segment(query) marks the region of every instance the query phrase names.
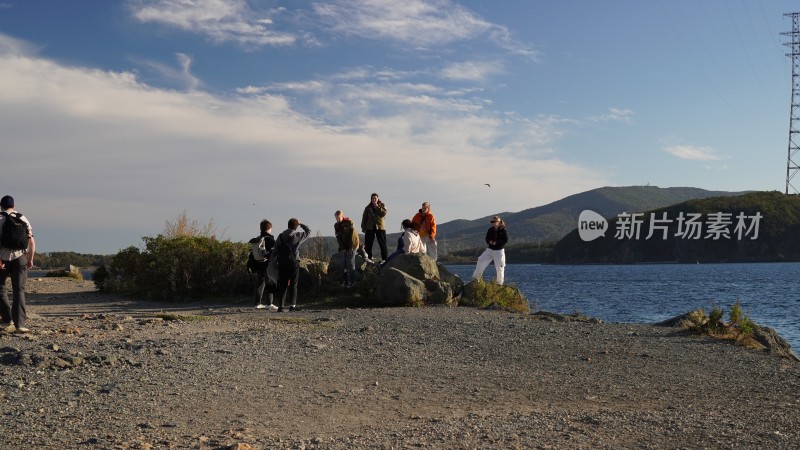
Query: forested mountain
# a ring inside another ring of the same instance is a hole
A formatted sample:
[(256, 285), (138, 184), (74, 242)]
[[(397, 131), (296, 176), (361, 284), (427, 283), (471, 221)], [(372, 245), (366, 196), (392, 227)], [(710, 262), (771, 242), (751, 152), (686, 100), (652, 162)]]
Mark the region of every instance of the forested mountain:
[(654, 210), (640, 217), (638, 237), (630, 216), (618, 216), (609, 221), (605, 236), (588, 242), (581, 238), (579, 230), (575, 229), (557, 243), (549, 259), (553, 263), (625, 263), (648, 262), (731, 262), (800, 261), (800, 198), (773, 191), (748, 193), (743, 195), (692, 200)]
[[(473, 220), (455, 220), (437, 225), (440, 244), (440, 253), (485, 246), (484, 237), (489, 225), (489, 218), (494, 215), (500, 215), (506, 223), (513, 243), (538, 243), (559, 240), (576, 227), (580, 212), (589, 209), (605, 217), (611, 217), (623, 212), (642, 212), (671, 205), (693, 199), (700, 199), (712, 197), (740, 195), (744, 192), (710, 191), (698, 188), (684, 187), (661, 188), (654, 186), (630, 186), (626, 187), (604, 187), (569, 196), (549, 204), (524, 210), (516, 213), (506, 212), (495, 213)], [(397, 234), (390, 241), (395, 242)]]

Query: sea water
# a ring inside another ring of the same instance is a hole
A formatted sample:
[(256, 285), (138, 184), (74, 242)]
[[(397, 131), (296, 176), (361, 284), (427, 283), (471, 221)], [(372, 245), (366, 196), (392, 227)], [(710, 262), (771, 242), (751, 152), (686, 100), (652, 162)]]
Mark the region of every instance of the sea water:
[[(744, 312), (757, 324), (773, 328), (790, 343), (796, 353), (800, 348), (800, 263), (744, 263), (740, 264), (648, 264), (626, 265), (536, 265), (514, 264), (506, 267), (505, 281), (518, 287), (528, 299), (531, 309), (568, 314), (578, 312), (610, 322), (639, 323), (651, 323), (664, 320), (697, 308), (710, 309), (713, 305), (724, 309), (726, 321), (731, 307), (738, 299)], [(448, 265), (448, 269), (462, 278), (465, 282), (471, 279), (474, 266)], [(494, 265), (490, 265), (484, 273), (485, 280), (495, 279)]]

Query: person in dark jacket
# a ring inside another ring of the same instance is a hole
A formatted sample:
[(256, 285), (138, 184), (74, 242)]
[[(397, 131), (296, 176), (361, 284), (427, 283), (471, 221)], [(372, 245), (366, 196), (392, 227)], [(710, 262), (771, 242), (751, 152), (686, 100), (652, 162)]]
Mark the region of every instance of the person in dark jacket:
[(384, 221), (387, 213), (387, 209), (384, 203), (380, 199), (377, 193), (372, 193), (370, 202), (365, 208), (362, 216), (361, 229), (365, 236), (365, 247), (368, 257), (372, 260), (372, 249), (375, 238), (377, 239), (381, 254), (381, 259), (386, 261), (388, 254), (388, 249), (386, 241), (386, 234)]
[(291, 298), (290, 312), (297, 310), (297, 285), (299, 278), (299, 246), (310, 237), (310, 228), (295, 218), (291, 218), (288, 223), (288, 228), (277, 237), (267, 273), (270, 279), (276, 280), (277, 288), (277, 297), (281, 302), (277, 312), (283, 312), (287, 293)]
[(484, 271), (493, 260), (496, 271), (496, 283), (502, 285), (504, 281), (505, 258), (504, 247), (507, 244), (508, 240), (505, 224), (499, 216), (495, 216), (490, 220), (491, 226), (488, 230), (485, 238), (488, 248), (479, 256), (473, 276), (473, 279), (481, 279)]
[[(255, 287), (255, 307), (259, 309), (267, 308), (271, 311), (277, 311), (277, 307), (273, 303), (273, 295), (267, 275), (267, 269), (269, 262), (269, 257), (275, 244), (275, 239), (271, 233), (272, 225), (266, 218), (260, 222), (260, 235), (249, 242), (259, 242), (263, 239), (263, 251), (266, 259), (262, 261), (255, 261), (256, 286)], [(265, 292), (267, 297), (268, 302), (265, 306), (263, 302)]]

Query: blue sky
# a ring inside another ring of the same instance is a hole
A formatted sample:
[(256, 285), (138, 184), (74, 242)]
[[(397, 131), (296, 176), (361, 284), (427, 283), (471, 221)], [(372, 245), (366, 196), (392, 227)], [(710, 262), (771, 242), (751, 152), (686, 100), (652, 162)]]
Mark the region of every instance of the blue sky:
[(260, 219), (269, 218), (279, 232), (293, 216), (325, 235), (332, 235), (333, 212), (339, 208), (357, 219), (374, 191), (387, 203), (390, 231), (428, 200), (439, 222), (519, 211), (598, 187), (635, 185), (690, 186), (714, 190), (784, 190), (792, 71), (780, 33), (792, 29), (784, 13), (800, 10), (797, 2), (756, 0), (557, 1), (339, 0), (335, 1), (193, 0), (65, 1), (0, 0), (0, 145), (2, 149), (1, 191), (12, 195), (33, 224), (39, 250), (113, 253), (157, 234), (183, 211), (203, 224), (213, 221), (222, 237), (241, 242), (257, 234)]

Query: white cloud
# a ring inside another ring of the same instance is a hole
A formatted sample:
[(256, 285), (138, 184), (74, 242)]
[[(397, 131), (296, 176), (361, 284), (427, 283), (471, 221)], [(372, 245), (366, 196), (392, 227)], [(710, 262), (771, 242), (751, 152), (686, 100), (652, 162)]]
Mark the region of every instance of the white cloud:
[(687, 145), (674, 145), (663, 148), (664, 151), (682, 159), (700, 161), (712, 161), (722, 159), (714, 153), (716, 153), (714, 149), (710, 147), (695, 146)]
[(631, 124), (633, 123), (632, 118), (634, 111), (627, 109), (613, 108), (609, 108), (607, 113), (599, 115), (589, 117), (588, 121), (595, 122), (608, 122), (612, 121), (617, 122), (621, 122)]
[(450, 2), (441, 0), (428, 1), (414, 0), (399, 2), (391, 0), (345, 0), (331, 3), (315, 3), (314, 11), (336, 32), (374, 39), (388, 39), (426, 46), (446, 44), (451, 42), (474, 38), (488, 31), (492, 25), (476, 16), (464, 8)]
[(486, 62), (476, 61), (466, 61), (468, 62), (453, 63), (442, 69), (440, 74), (443, 78), (452, 80), (465, 81), (476, 81), (480, 82), (485, 81), (488, 77), (504, 72), (503, 63), (499, 61), (490, 61)]
[(405, 1), (385, 0), (341, 0), (337, 2), (314, 3), (314, 10), (318, 16), (333, 32), (370, 39), (390, 40), (422, 47), (440, 47), (457, 42), (486, 38), (511, 53), (533, 61), (539, 61), (539, 51), (513, 39), (507, 28), (488, 22), (462, 6), (449, 0), (409, 0)]
[[(211, 219), (233, 240), (244, 240), (257, 233), (257, 222), (267, 216), (280, 230), (285, 220), (294, 215), (325, 235), (331, 235), (332, 212), (339, 208), (357, 216), (372, 191), (379, 191), (389, 206), (390, 227), (415, 211), (420, 201), (432, 201), (439, 221), (478, 217), (496, 212), (520, 210), (607, 183), (600, 174), (559, 160), (544, 151), (521, 153), (520, 144), (527, 141), (527, 122), (491, 112), (480, 99), (455, 99), (438, 86), (405, 81), (350, 84), (323, 80), (241, 89), (239, 96), (219, 97), (197, 90), (186, 92), (162, 90), (142, 83), (134, 74), (66, 66), (28, 54), (0, 50), (0, 86), (15, 86), (0, 90), (0, 131), (4, 152), (4, 182), (34, 225), (42, 251), (69, 250), (106, 253), (141, 243), (140, 237), (155, 235), (182, 210), (201, 222)], [(279, 89), (289, 89), (322, 113), (309, 114)], [(558, 119), (541, 119), (537, 133), (547, 135), (547, 126)], [(53, 241), (61, 239), (72, 247), (54, 247)], [(10, 49), (6, 39), (0, 34), (0, 49)], [(485, 182), (493, 183), (491, 193), (482, 188)], [(189, 59), (184, 59), (184, 70), (189, 74)]]
[(132, 16), (144, 23), (152, 22), (207, 36), (211, 40), (218, 43), (234, 42), (246, 47), (277, 46), (293, 44), (300, 39), (309, 40), (307, 36), (300, 36), (272, 29), (274, 22), (273, 17), (265, 17), (264, 14), (275, 15), (282, 13), (283, 9), (264, 12), (253, 11), (244, 0), (139, 0), (132, 4)]

